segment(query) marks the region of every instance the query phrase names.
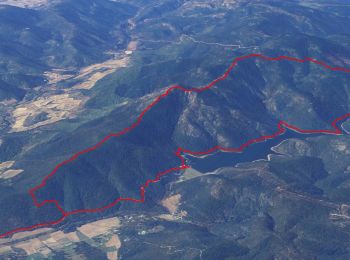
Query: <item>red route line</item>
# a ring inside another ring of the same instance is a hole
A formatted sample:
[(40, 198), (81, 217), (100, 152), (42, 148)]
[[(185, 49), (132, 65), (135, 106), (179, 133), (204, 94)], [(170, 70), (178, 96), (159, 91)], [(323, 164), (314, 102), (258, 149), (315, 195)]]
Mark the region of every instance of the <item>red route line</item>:
[(73, 161), (81, 155), (97, 149), (104, 143), (112, 137), (119, 137), (131, 131), (140, 124), (145, 114), (152, 108), (162, 99), (168, 96), (173, 90), (180, 90), (184, 92), (201, 92), (210, 89), (219, 82), (224, 80), (238, 63), (240, 61), (252, 58), (258, 58), (269, 61), (287, 60), (301, 63), (310, 62), (321, 66), (329, 70), (350, 73), (350, 69), (338, 67), (332, 67), (323, 62), (308, 57), (301, 59), (288, 56), (268, 57), (261, 54), (251, 54), (235, 58), (227, 70), (220, 76), (204, 87), (194, 88), (187, 88), (177, 85), (171, 87), (161, 94), (142, 111), (133, 124), (117, 133), (110, 133), (95, 145), (76, 153), (68, 159), (60, 163), (54, 168), (52, 172), (45, 177), (40, 184), (29, 190), (29, 193), (32, 198), (35, 205), (39, 208), (49, 203), (53, 203), (62, 214), (60, 218), (55, 221), (41, 223), (27, 227), (16, 228), (0, 235), (0, 238), (6, 237), (15, 233), (23, 231), (29, 231), (37, 228), (50, 226), (58, 224), (65, 220), (68, 216), (80, 213), (85, 213), (100, 212), (110, 208), (122, 201), (130, 201), (136, 203), (143, 203), (145, 200), (145, 190), (151, 183), (155, 183), (159, 181), (161, 177), (171, 172), (184, 170), (191, 167), (185, 164), (184, 153), (192, 155), (205, 155), (213, 152), (219, 150), (227, 152), (241, 152), (250, 145), (256, 143), (275, 138), (285, 132), (287, 128), (300, 133), (319, 133), (337, 135), (343, 134), (336, 124), (350, 116), (350, 113), (344, 115), (335, 119), (331, 124), (333, 130), (308, 130), (302, 129), (282, 121), (277, 124), (278, 131), (270, 135), (266, 135), (247, 141), (237, 148), (228, 148), (217, 146), (211, 148), (205, 151), (193, 151), (179, 147), (176, 152), (176, 156), (181, 160), (181, 165), (161, 172), (157, 173), (155, 179), (147, 180), (144, 184), (140, 186), (140, 199), (130, 198), (119, 198), (107, 205), (99, 208), (74, 210), (67, 212), (62, 208), (57, 200), (45, 200), (39, 203), (35, 195), (35, 192), (46, 185), (47, 180), (55, 174), (60, 167)]

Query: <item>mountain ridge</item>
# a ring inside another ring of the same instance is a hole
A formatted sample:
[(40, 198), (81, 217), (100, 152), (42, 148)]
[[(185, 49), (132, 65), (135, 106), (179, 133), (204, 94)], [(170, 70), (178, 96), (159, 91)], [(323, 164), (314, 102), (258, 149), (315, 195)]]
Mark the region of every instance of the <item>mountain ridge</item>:
[(40, 184), (28, 191), (35, 204), (38, 208), (50, 203), (55, 204), (58, 210), (62, 213), (62, 217), (56, 221), (45, 223), (40, 223), (34, 226), (16, 229), (2, 234), (0, 234), (0, 237), (5, 237), (14, 233), (21, 231), (34, 229), (38, 227), (49, 226), (57, 224), (63, 221), (68, 216), (79, 213), (96, 212), (102, 211), (111, 207), (121, 201), (131, 201), (139, 203), (145, 201), (145, 190), (151, 183), (158, 182), (162, 176), (171, 172), (190, 168), (191, 167), (185, 164), (185, 159), (182, 155), (182, 153), (186, 153), (194, 155), (202, 155), (210, 153), (217, 150), (232, 152), (239, 152), (243, 150), (248, 146), (254, 143), (267, 140), (283, 134), (286, 128), (291, 129), (300, 133), (320, 133), (340, 135), (342, 132), (336, 124), (350, 116), (350, 113), (344, 115), (335, 119), (331, 124), (331, 125), (334, 130), (304, 130), (280, 120), (277, 126), (278, 131), (271, 135), (262, 136), (258, 138), (252, 139), (243, 144), (238, 148), (227, 148), (216, 146), (206, 151), (199, 152), (195, 152), (179, 147), (176, 152), (176, 156), (181, 159), (181, 165), (158, 173), (155, 179), (148, 179), (140, 188), (141, 199), (125, 198), (119, 198), (106, 206), (100, 208), (88, 209), (79, 209), (66, 212), (60, 205), (59, 201), (53, 199), (40, 202), (39, 203), (35, 195), (35, 192), (46, 185), (46, 183), (57, 171), (60, 167), (76, 159), (81, 155), (91, 151), (95, 150), (112, 137), (116, 137), (121, 136), (129, 132), (138, 126), (141, 122), (145, 114), (163, 98), (168, 96), (173, 90), (180, 90), (184, 92), (201, 92), (211, 88), (218, 82), (226, 79), (226, 78), (239, 61), (251, 58), (259, 58), (270, 61), (288, 60), (301, 63), (310, 62), (321, 66), (329, 70), (350, 73), (350, 69), (338, 67), (332, 67), (325, 63), (311, 58), (300, 59), (288, 56), (280, 56), (273, 58), (258, 54), (249, 54), (251, 55), (242, 56), (234, 59), (229, 68), (225, 71), (223, 75), (214, 80), (204, 87), (198, 88), (184, 88), (180, 86), (173, 86), (169, 88), (161, 94), (141, 112), (137, 119), (132, 125), (117, 133), (108, 135), (95, 145), (73, 155), (73, 156), (57, 165), (53, 171), (42, 180), (41, 184)]

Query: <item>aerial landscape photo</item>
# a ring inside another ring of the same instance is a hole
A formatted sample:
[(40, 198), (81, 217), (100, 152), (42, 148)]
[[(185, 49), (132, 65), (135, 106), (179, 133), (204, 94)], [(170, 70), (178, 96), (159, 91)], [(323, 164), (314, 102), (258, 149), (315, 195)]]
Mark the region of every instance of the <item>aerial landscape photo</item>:
[(144, 259), (194, 259), (198, 260), (245, 259), (350, 259), (350, 0), (0, 0), (0, 259), (85, 259), (89, 260)]

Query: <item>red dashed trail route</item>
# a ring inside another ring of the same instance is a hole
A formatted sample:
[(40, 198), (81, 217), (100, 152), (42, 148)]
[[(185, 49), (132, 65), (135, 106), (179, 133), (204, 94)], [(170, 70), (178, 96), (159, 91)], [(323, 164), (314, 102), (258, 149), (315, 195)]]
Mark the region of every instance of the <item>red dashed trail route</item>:
[(97, 149), (112, 137), (119, 137), (131, 131), (139, 125), (145, 114), (157, 104), (160, 100), (165, 98), (172, 92), (176, 90), (187, 92), (200, 92), (205, 91), (211, 88), (221, 81), (225, 80), (234, 67), (241, 61), (254, 58), (269, 61), (275, 61), (286, 60), (294, 62), (303, 63), (309, 62), (315, 64), (332, 71), (338, 71), (350, 73), (350, 69), (338, 67), (333, 67), (323, 62), (308, 57), (301, 59), (288, 56), (268, 57), (261, 54), (249, 54), (249, 55), (238, 57), (234, 59), (226, 71), (220, 76), (205, 86), (197, 88), (186, 88), (177, 85), (169, 88), (153, 100), (138, 116), (134, 123), (128, 127), (117, 133), (111, 133), (106, 136), (96, 144), (84, 150), (78, 152), (68, 159), (60, 163), (42, 180), (40, 184), (29, 190), (29, 194), (32, 198), (35, 205), (38, 208), (50, 203), (55, 205), (62, 215), (59, 219), (49, 222), (39, 223), (35, 225), (26, 227), (20, 227), (9, 231), (0, 235), (0, 238), (6, 237), (18, 232), (27, 231), (39, 228), (52, 226), (60, 223), (65, 220), (68, 216), (80, 213), (85, 213), (100, 212), (112, 207), (122, 201), (129, 201), (135, 203), (143, 203), (145, 200), (145, 192), (147, 187), (152, 183), (158, 182), (162, 176), (175, 171), (181, 171), (191, 167), (186, 164), (183, 154), (198, 155), (204, 155), (212, 153), (218, 150), (229, 152), (240, 152), (250, 145), (277, 137), (285, 132), (287, 128), (300, 133), (321, 133), (326, 134), (339, 135), (343, 133), (337, 125), (341, 121), (350, 117), (350, 113), (346, 114), (334, 119), (331, 124), (332, 130), (318, 129), (302, 129), (281, 120), (277, 125), (277, 131), (270, 135), (266, 135), (250, 140), (235, 148), (229, 148), (217, 146), (205, 151), (193, 151), (180, 147), (176, 151), (176, 156), (180, 158), (181, 162), (180, 166), (165, 170), (156, 174), (154, 179), (147, 180), (144, 184), (140, 186), (140, 198), (118, 198), (110, 204), (98, 208), (82, 210), (66, 211), (63, 209), (57, 200), (45, 200), (39, 203), (35, 195), (35, 192), (46, 185), (47, 180), (55, 174), (59, 168), (73, 161), (84, 154)]

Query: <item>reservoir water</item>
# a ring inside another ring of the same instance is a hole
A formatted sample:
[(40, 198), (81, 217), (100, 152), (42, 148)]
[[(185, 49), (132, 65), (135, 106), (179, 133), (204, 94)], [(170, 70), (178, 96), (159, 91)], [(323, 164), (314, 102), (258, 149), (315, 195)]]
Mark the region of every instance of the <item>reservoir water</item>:
[(199, 157), (191, 156), (187, 154), (186, 155), (187, 164), (193, 168), (201, 172), (209, 172), (213, 171), (218, 168), (223, 167), (230, 166), (234, 166), (239, 163), (250, 162), (256, 160), (263, 159), (267, 159), (267, 154), (277, 154), (270, 149), (283, 141), (287, 139), (294, 138), (303, 140), (309, 137), (313, 137), (321, 135), (319, 134), (301, 134), (291, 130), (287, 129), (285, 133), (273, 139), (267, 140), (259, 143), (255, 143), (247, 147), (240, 153), (218, 151), (210, 155), (201, 158)]

